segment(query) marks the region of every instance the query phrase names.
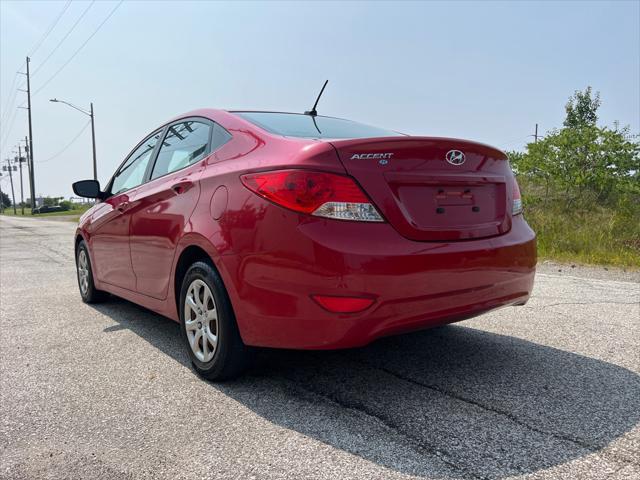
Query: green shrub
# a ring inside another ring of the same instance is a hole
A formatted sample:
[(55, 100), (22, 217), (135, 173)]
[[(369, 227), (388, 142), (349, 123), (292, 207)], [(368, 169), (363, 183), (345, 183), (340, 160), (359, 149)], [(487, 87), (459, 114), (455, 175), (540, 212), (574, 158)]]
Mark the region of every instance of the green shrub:
[(612, 128), (597, 126), (597, 110), (600, 105), (599, 93), (592, 96), (590, 87), (583, 92), (576, 92), (565, 106), (566, 116), (563, 127), (552, 131), (540, 141), (528, 144), (525, 152), (508, 152), (510, 160), (521, 187), (526, 217), (538, 235), (538, 250), (541, 257), (570, 261), (640, 267), (640, 143), (630, 133), (628, 127), (620, 128), (617, 124)]

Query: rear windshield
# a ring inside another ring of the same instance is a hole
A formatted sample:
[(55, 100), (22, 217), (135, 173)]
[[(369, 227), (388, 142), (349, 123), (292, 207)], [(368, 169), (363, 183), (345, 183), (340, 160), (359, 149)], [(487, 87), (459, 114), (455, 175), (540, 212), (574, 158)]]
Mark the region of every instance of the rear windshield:
[(271, 133), (284, 136), (307, 138), (327, 138), (332, 139), (355, 138), (364, 138), (394, 136), (400, 136), (400, 133), (363, 124), (348, 120), (330, 117), (290, 113), (258, 112), (232, 112)]

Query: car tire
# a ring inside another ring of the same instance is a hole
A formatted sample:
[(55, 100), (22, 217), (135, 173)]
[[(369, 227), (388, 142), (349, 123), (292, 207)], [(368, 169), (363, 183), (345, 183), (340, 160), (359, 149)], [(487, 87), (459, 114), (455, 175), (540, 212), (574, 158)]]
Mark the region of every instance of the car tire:
[(83, 302), (90, 304), (97, 303), (104, 301), (108, 295), (106, 292), (96, 289), (94, 282), (93, 273), (89, 254), (85, 241), (81, 240), (76, 251), (76, 263), (78, 284), (81, 296)]
[(214, 381), (228, 380), (241, 374), (249, 365), (253, 350), (246, 346), (241, 339), (232, 307), (222, 280), (212, 265), (204, 261), (196, 261), (187, 271), (183, 279), (180, 294), (180, 320), (182, 335), (194, 369), (203, 378)]

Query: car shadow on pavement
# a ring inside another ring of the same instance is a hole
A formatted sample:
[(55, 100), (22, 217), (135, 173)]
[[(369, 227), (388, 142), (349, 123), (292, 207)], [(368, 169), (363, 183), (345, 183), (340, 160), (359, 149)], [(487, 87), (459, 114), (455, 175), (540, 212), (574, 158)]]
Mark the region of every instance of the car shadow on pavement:
[[(618, 464), (638, 464), (631, 446), (619, 440), (614, 449), (603, 449), (638, 424), (640, 417), (640, 376), (618, 365), (506, 336), (457, 325), (380, 340), (369, 346), (355, 350), (318, 352), (259, 350), (254, 367), (243, 378), (211, 386), (273, 423), (398, 472), (411, 475), (444, 478), (498, 478), (535, 472), (598, 452)], [(115, 298), (94, 308), (118, 322), (104, 333), (126, 328), (185, 366), (189, 364), (177, 324), (123, 300)]]

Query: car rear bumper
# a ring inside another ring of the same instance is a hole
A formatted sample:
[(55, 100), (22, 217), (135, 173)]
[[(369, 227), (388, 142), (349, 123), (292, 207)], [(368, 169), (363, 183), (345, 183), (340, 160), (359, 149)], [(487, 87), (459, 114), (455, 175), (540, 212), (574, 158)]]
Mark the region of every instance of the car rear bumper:
[[(243, 340), (249, 345), (280, 348), (315, 349), (334, 349), (361, 346), (383, 336), (432, 327), (465, 319), (499, 307), (527, 302), (533, 286), (536, 260), (535, 235), (521, 215), (514, 218), (511, 231), (501, 236), (476, 240), (452, 242), (415, 242), (402, 237), (388, 224), (360, 224), (312, 218), (295, 224), (284, 222), (276, 238), (260, 238), (260, 229), (256, 230), (255, 241), (265, 248), (259, 253), (221, 256), (225, 269), (235, 281), (228, 289)], [(310, 295), (375, 297), (375, 303), (365, 311), (349, 314), (327, 312), (312, 299)]]

